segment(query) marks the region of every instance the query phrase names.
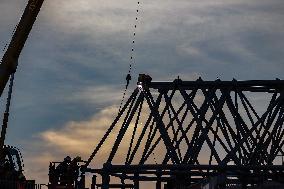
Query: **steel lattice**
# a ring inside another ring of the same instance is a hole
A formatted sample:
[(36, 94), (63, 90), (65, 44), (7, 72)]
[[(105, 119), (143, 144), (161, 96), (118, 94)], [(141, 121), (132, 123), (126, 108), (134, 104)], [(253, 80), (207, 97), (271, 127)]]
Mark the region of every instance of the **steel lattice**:
[[(150, 168), (155, 170), (156, 180), (158, 170), (169, 171), (168, 175), (174, 175), (174, 171), (167, 166), (179, 166), (176, 171), (186, 171), (181, 167), (192, 166), (187, 172), (189, 177), (195, 175), (204, 178), (211, 174), (216, 175), (216, 170), (226, 170), (230, 165), (231, 173), (238, 178), (239, 171), (248, 168), (248, 173), (256, 173), (255, 169), (264, 171), (265, 170), (272, 174), (272, 168), (278, 155), (283, 154), (284, 132), (283, 124), (284, 120), (284, 104), (283, 95), (284, 81), (279, 80), (267, 81), (219, 81), (203, 81), (199, 79), (195, 81), (183, 81), (179, 79), (172, 82), (157, 82), (141, 81), (138, 85), (97, 147), (86, 165), (87, 166), (101, 149), (104, 142), (112, 132), (116, 133), (116, 139), (106, 161), (105, 167), (99, 171), (87, 169), (92, 172), (99, 172), (104, 171), (120, 173), (117, 169), (133, 171), (146, 170), (151, 171), (142, 166), (157, 163)], [(113, 167), (119, 160), (122, 167)], [(276, 172), (282, 170), (284, 166), (278, 166)], [(172, 177), (163, 177), (167, 180)], [(272, 166), (269, 170), (266, 166)], [(122, 148), (126, 152), (121, 152)], [(164, 180), (160, 176), (160, 181)]]

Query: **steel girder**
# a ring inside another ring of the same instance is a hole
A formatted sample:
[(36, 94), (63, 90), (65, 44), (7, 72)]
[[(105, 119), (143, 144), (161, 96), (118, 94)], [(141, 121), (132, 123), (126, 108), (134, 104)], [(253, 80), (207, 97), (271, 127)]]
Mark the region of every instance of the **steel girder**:
[[(130, 179), (134, 181), (141, 180), (159, 180), (164, 183), (174, 175), (178, 175), (186, 172), (191, 179), (190, 183), (195, 182), (193, 177), (198, 176), (202, 178), (223, 174), (234, 176), (238, 179), (243, 175), (249, 175), (256, 178), (258, 174), (267, 175), (266, 179), (279, 178), (275, 175), (283, 175), (283, 166), (276, 166), (276, 156), (283, 155), (284, 135), (284, 84), (283, 80), (225, 81), (204, 81), (200, 78), (196, 81), (184, 81), (177, 79), (172, 82), (147, 82), (139, 81), (138, 85), (97, 147), (85, 166), (87, 172), (101, 173), (103, 179), (102, 188), (108, 188), (106, 183), (110, 182), (109, 176), (116, 176), (122, 179)], [(112, 148), (105, 162), (104, 167), (97, 169), (86, 168), (96, 156), (99, 151), (103, 149), (103, 145), (112, 132), (116, 136)], [(148, 177), (142, 167), (153, 163), (158, 164), (154, 172), (156, 177)], [(124, 171), (129, 166), (137, 166), (134, 172), (128, 173)], [(178, 170), (164, 170), (168, 166), (179, 166)], [(120, 172), (115, 166), (116, 162), (121, 162)], [(162, 177), (168, 173), (171, 177)], [(186, 166), (195, 166), (194, 169)]]

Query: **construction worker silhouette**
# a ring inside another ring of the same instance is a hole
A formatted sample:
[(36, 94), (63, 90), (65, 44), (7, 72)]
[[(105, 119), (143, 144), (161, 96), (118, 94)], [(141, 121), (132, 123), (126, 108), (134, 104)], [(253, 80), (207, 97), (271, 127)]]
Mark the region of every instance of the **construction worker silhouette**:
[(60, 184), (66, 186), (68, 183), (69, 178), (68, 169), (70, 169), (71, 158), (68, 156), (66, 156), (63, 161), (63, 162), (60, 163), (56, 168), (57, 174), (58, 172), (59, 180)]

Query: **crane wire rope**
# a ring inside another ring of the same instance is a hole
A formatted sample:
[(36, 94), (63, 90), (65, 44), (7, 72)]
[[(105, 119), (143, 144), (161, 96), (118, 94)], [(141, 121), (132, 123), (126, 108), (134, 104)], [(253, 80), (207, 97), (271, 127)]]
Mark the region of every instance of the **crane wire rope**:
[[(8, 96), (6, 102), (6, 108), (4, 114), (2, 125), (1, 137), (5, 137), (7, 127), (9, 118), (9, 115), (11, 102), (13, 90), (14, 80), (15, 76), (15, 72), (10, 75), (9, 85), (8, 94)], [(18, 20), (18, 21), (14, 28), (10, 37), (11, 38), (10, 41), (12, 41), (15, 34), (18, 28), (20, 22), (22, 18), (22, 15)], [(2, 61), (5, 54), (5, 52), (9, 47), (10, 43), (6, 42), (6, 43), (2, 51), (3, 51), (3, 55), (0, 62), (2, 65)]]
[(139, 1), (137, 1), (136, 15), (135, 19), (134, 28), (131, 45), (130, 60), (129, 65), (128, 72), (126, 76), (126, 81), (125, 88), (124, 90), (122, 99), (119, 106), (119, 113), (121, 110), (121, 108), (125, 99), (126, 93), (129, 85), (132, 78), (131, 76), (132, 70), (132, 68), (135, 63), (135, 55), (134, 57), (135, 49), (135, 44), (136, 40), (137, 30), (138, 23), (140, 10), (141, 6), (141, 2)]
[(6, 107), (3, 118), (1, 133), (1, 146), (4, 145), (4, 144), (6, 133), (7, 128), (8, 124), (10, 108), (12, 95), (14, 80), (14, 73), (12, 73), (10, 77), (10, 82), (8, 91), (8, 95), (6, 103)]
[[(10, 82), (8, 91), (8, 95), (6, 103), (6, 108), (5, 113), (9, 113), (11, 101), (12, 92), (14, 81), (14, 74), (13, 72), (10, 76), (10, 81), (8, 82)], [(12, 41), (12, 39), (17, 29), (18, 25), (17, 23), (14, 28), (10, 37)], [(2, 51), (3, 53), (4, 55), (5, 53), (5, 52), (7, 49), (9, 45), (9, 44), (7, 41)], [(2, 60), (3, 56), (1, 59), (1, 64), (2, 62)]]
[[(137, 31), (138, 23), (140, 14), (141, 6), (141, 1), (137, 1), (136, 17), (135, 18), (134, 30), (132, 38), (132, 44), (131, 48), (130, 59), (128, 73), (126, 76), (126, 83), (125, 88), (123, 94), (122, 100), (121, 100), (119, 108), (119, 113), (121, 110), (122, 106), (125, 99), (126, 93), (129, 85), (132, 78), (131, 74), (132, 72), (133, 65), (135, 64), (135, 47), (136, 43)], [(154, 163), (155, 162), (157, 165), (157, 161), (155, 157), (155, 153), (153, 152)]]
[[(124, 90), (122, 99), (120, 103), (119, 108), (118, 115), (122, 114), (125, 109), (123, 111), (122, 108), (128, 87), (132, 78), (131, 75), (133, 68), (134, 63), (135, 65), (135, 57), (134, 52), (135, 54), (135, 48), (137, 33), (138, 23), (140, 14), (141, 6), (141, 1), (137, 1), (136, 15), (135, 20), (134, 29), (132, 37), (131, 46), (130, 58), (128, 72), (125, 79), (126, 79), (125, 89)], [(87, 167), (90, 163), (91, 159), (92, 160), (99, 149), (97, 145), (97, 149), (95, 149), (88, 161), (84, 166)], [(156, 164), (157, 164), (157, 161), (155, 157), (155, 153), (153, 153), (154, 157), (153, 157)], [(112, 130), (108, 130), (109, 133), (104, 136), (105, 139), (111, 131)], [(101, 142), (105, 140), (104, 138)], [(140, 115), (140, 113), (137, 114)], [(99, 146), (101, 146), (100, 144)], [(142, 106), (141, 107), (142, 109)]]
[[(2, 121), (1, 136), (1, 146), (4, 145), (4, 141), (6, 137), (6, 132), (8, 124), (9, 119), (9, 115), (11, 102), (13, 89), (15, 73), (12, 73), (10, 76), (9, 82), (8, 95), (6, 101), (6, 106), (3, 117)], [(1, 63), (2, 65), (3, 58), (5, 54), (5, 50), (6, 51), (8, 47), (9, 49), (9, 44), (7, 41), (2, 51), (3, 52), (3, 56), (2, 56), (0, 64)], [(11, 38), (10, 41), (14, 39), (13, 38), (15, 34), (18, 27), (18, 25), (19, 21), (18, 21), (14, 28), (10, 37)]]

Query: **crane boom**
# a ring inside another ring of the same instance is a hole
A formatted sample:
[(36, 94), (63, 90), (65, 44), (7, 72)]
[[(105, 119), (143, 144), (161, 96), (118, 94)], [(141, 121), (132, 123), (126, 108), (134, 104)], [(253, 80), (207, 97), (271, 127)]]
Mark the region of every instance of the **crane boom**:
[[(17, 26), (15, 32), (12, 37), (11, 41), (4, 55), (3, 56), (2, 61), (0, 65), (0, 96), (2, 96), (3, 91), (11, 75), (13, 76), (16, 71), (18, 63), (18, 59), (20, 55), (34, 23), (40, 10), (44, 0), (29, 0), (20, 21)], [(4, 149), (4, 144), (9, 114), (6, 107), (6, 112), (5, 112), (1, 131), (0, 144), (0, 163), (5, 156)]]
[(18, 24), (16, 30), (6, 51), (2, 59), (2, 61), (0, 65), (0, 96), (2, 96), (3, 91), (8, 81), (11, 74), (16, 72), (17, 67), (18, 63), (18, 59), (21, 53), (27, 39), (33, 26), (39, 12), (44, 1), (45, 0), (29, 0), (24, 12), (19, 23)]

